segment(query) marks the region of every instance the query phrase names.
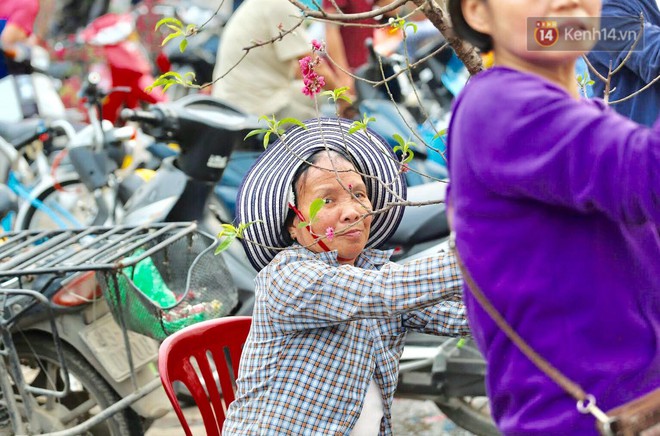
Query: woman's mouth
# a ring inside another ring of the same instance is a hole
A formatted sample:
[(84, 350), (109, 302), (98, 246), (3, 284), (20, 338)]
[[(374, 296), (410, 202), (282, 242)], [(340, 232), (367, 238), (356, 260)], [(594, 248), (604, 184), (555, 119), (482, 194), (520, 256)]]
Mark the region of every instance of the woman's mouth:
[(350, 238), (354, 238), (358, 237), (362, 234), (362, 230), (356, 229), (350, 229), (348, 230), (340, 233), (338, 232), (337, 236), (344, 236)]

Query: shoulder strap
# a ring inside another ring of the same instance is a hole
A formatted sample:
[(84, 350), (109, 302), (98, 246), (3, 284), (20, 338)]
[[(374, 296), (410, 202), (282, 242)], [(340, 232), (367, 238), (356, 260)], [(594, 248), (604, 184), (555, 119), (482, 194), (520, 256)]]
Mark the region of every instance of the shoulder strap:
[(524, 355), (528, 358), (543, 372), (573, 397), (580, 402), (587, 401), (589, 397), (579, 385), (569, 379), (528, 345), (526, 341), (514, 330), (489, 300), (477, 285), (462, 261), (459, 255), (455, 242), (453, 231), (450, 237), (450, 245), (455, 254), (458, 265), (471, 293), (476, 299), (497, 325)]

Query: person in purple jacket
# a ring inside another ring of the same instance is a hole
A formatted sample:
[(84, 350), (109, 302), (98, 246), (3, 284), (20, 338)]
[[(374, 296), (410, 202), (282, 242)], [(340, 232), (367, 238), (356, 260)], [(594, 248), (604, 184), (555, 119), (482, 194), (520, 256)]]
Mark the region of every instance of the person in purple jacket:
[[(589, 46), (532, 50), (528, 43), (530, 17), (569, 17), (556, 30), (569, 26), (590, 28), (588, 17), (599, 17), (601, 0), (449, 0), (449, 11), (457, 33), (483, 50), (494, 49), (495, 66), (473, 77), (456, 100), (448, 133), (448, 150), (451, 181), (449, 197), (458, 252), (475, 281), (513, 328), (542, 356), (596, 399), (598, 408), (606, 411), (660, 387), (660, 121), (650, 128), (633, 122), (606, 106), (602, 100), (580, 99), (575, 73), (575, 61)], [(505, 435), (587, 435), (596, 433), (594, 417), (576, 411), (576, 401), (529, 361), (495, 324), (466, 289), (464, 298), (473, 335), (488, 363), (487, 386), (493, 418)]]

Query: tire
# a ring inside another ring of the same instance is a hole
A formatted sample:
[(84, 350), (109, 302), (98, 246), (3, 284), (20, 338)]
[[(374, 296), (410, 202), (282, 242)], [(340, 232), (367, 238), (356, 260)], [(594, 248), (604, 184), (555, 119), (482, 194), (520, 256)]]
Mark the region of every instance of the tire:
[(91, 225), (94, 221), (98, 212), (94, 198), (77, 176), (70, 175), (57, 179), (61, 190), (57, 189), (52, 183), (36, 187), (31, 194), (35, 199), (41, 202), (51, 210), (52, 216), (40, 210), (32, 203), (25, 202), (19, 206), (19, 210), (14, 228), (16, 230), (25, 230), (29, 229), (48, 230), (68, 228), (79, 228)]
[[(96, 402), (95, 406), (89, 410), (78, 415), (65, 427), (72, 427), (86, 420), (119, 400), (119, 397), (91, 365), (72, 347), (64, 345), (63, 353), (70, 380), (70, 393), (63, 398), (54, 400), (58, 403), (53, 408), (54, 413), (47, 410), (47, 401), (42, 401), (46, 396), (38, 398), (40, 413), (51, 419), (58, 419), (57, 415), (72, 410), (77, 406), (89, 400)], [(44, 387), (53, 387), (46, 380), (56, 377), (57, 388), (62, 390), (62, 380), (55, 346), (51, 337), (37, 336), (16, 338), (16, 350), (19, 356), (26, 382), (33, 386)], [(89, 430), (86, 434), (98, 436), (138, 436), (144, 434), (143, 426), (140, 418), (132, 409), (127, 408)]]
[(500, 433), (494, 423), (490, 415), (488, 405), (488, 401), (486, 397), (465, 397), (461, 398), (453, 398), (446, 402), (435, 400), (434, 402), (447, 417), (458, 426), (471, 432), (479, 436), (498, 436)]

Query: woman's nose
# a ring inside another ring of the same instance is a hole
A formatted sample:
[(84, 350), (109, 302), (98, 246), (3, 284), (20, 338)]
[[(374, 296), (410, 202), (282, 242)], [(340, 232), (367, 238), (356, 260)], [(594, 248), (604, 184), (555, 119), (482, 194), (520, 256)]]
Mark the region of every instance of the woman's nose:
[(348, 201), (343, 204), (341, 220), (344, 222), (353, 222), (359, 220), (362, 214), (362, 209), (358, 203), (354, 201)]

